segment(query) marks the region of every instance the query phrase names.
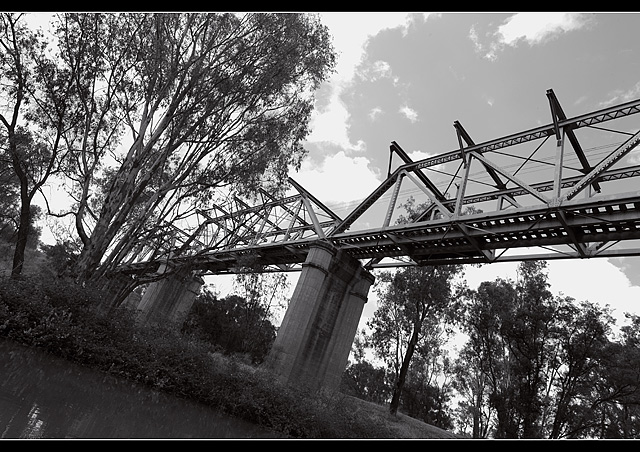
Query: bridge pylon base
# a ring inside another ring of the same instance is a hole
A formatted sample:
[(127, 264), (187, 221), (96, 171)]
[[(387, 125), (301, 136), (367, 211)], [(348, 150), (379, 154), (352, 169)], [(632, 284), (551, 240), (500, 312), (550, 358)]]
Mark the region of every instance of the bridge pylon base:
[(313, 390), (323, 389), (336, 390), (348, 362), (348, 358), (370, 287), (374, 281), (374, 277), (364, 269), (359, 261), (326, 242), (318, 241), (309, 251), (287, 311), (265, 364), (275, 373), (282, 382), (306, 387)]
[(202, 278), (190, 272), (176, 272), (159, 281), (149, 284), (137, 306), (136, 319), (139, 325), (149, 325), (153, 324), (172, 327), (177, 329), (181, 328), (204, 282)]

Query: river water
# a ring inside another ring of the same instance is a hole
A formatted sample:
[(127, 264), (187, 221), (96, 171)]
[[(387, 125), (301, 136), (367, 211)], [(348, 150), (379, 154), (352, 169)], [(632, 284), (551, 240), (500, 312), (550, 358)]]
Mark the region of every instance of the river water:
[(210, 407), (161, 393), (103, 373), (82, 367), (31, 348), (0, 339), (0, 439), (71, 439), (75, 438), (94, 439), (263, 439), (278, 438), (277, 434), (255, 425), (220, 413)]

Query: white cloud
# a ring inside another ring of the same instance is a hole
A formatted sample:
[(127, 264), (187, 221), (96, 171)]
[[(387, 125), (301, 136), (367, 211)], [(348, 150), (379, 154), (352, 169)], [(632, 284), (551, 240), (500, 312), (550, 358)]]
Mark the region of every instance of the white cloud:
[(388, 62), (379, 60), (373, 63), (372, 72), (376, 78), (389, 77), (391, 76), (391, 68)]
[(492, 41), (485, 45), (481, 42), (481, 38), (473, 26), (469, 33), (469, 37), (478, 53), (484, 53), (484, 57), (492, 61), (496, 60), (499, 52), (508, 47), (514, 47), (525, 41), (530, 46), (541, 44), (562, 34), (580, 29), (587, 25), (591, 20), (591, 16), (587, 14), (577, 13), (537, 12), (526, 12), (512, 15), (501, 25), (497, 29), (492, 37)]
[(640, 97), (640, 82), (637, 82), (634, 86), (627, 90), (617, 90), (610, 94), (610, 98), (606, 101), (600, 103), (600, 107), (605, 108), (609, 106), (634, 100)]
[(521, 40), (525, 40), (529, 45), (539, 44), (562, 33), (576, 30), (581, 28), (587, 23), (588, 17), (583, 14), (548, 12), (527, 12), (513, 15), (502, 25), (498, 29), (497, 34), (503, 44), (512, 46), (516, 45)]
[(337, 72), (336, 77), (343, 80), (350, 80), (353, 76), (355, 68), (361, 59), (366, 41), (371, 37), (383, 30), (407, 26), (408, 15), (404, 13), (392, 13), (388, 12), (382, 13), (348, 13), (329, 12), (320, 14), (322, 23), (328, 27), (334, 39), (334, 46), (339, 54), (336, 68)]
[(415, 123), (418, 119), (418, 115), (416, 111), (409, 107), (409, 106), (406, 105), (400, 108), (400, 112), (406, 117), (413, 123)]
[(302, 185), (325, 204), (334, 203), (344, 203), (363, 199), (379, 186), (380, 181), (375, 173), (369, 167), (369, 160), (364, 157), (349, 157), (341, 151), (334, 155), (327, 156), (320, 166), (312, 167), (310, 162), (304, 162), (298, 174), (294, 179), (303, 181)]
[[(331, 96), (327, 107), (321, 112), (316, 111), (312, 116), (310, 126), (311, 132), (307, 140), (311, 142), (329, 142), (349, 151), (362, 150), (362, 143), (351, 143), (348, 136), (347, 126), (349, 117), (348, 111), (340, 100), (340, 95), (343, 88), (353, 77), (355, 68), (362, 58), (365, 43), (369, 38), (382, 30), (401, 26), (406, 27), (408, 15), (404, 13), (321, 13), (322, 23), (328, 27), (333, 37), (334, 46), (338, 54), (336, 73), (327, 83), (331, 86)], [(375, 65), (376, 76), (386, 76), (390, 66), (382, 61)]]
[(426, 153), (427, 152), (417, 150), (409, 153), (408, 154), (412, 161), (416, 162), (417, 161), (425, 159), (433, 156), (432, 154)]
[(376, 107), (372, 109), (371, 109), (368, 116), (373, 121), (375, 121), (383, 112), (382, 108)]
[(493, 62), (497, 58), (496, 53), (497, 43), (489, 43), (489, 50), (486, 50), (485, 45), (482, 43), (475, 26), (472, 26), (469, 32), (468, 36), (472, 43), (474, 47), (476, 53), (480, 54), (484, 54), (483, 57)]
[(469, 38), (472, 42), (477, 53), (479, 53), (483, 51), (483, 47), (481, 43), (477, 32), (475, 28), (476, 27), (472, 25), (470, 30), (469, 33)]
[(391, 66), (386, 62), (381, 60), (377, 60), (370, 65), (365, 67), (358, 73), (360, 77), (369, 81), (373, 82), (379, 80), (383, 78), (387, 78), (391, 79), (394, 85), (397, 85), (399, 80), (398, 77), (394, 77), (392, 73)]
[(306, 141), (313, 142), (322, 142), (334, 144), (345, 150), (358, 151), (364, 150), (361, 142), (355, 143), (351, 143), (347, 131), (347, 123), (349, 118), (349, 114), (343, 103), (339, 100), (338, 93), (334, 90), (330, 101), (328, 105), (322, 112), (314, 111), (311, 119), (310, 126), (311, 132)]

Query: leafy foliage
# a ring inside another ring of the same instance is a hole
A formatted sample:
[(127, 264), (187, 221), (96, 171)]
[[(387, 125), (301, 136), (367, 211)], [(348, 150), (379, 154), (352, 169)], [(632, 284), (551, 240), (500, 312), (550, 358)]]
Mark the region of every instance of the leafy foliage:
[(59, 15), (56, 30), (61, 71), (76, 71), (74, 105), (79, 106), (77, 119), (65, 124), (64, 137), (71, 153), (64, 171), (78, 204), (73, 211), (77, 232), (84, 246), (76, 265), (80, 279), (99, 278), (108, 266), (113, 266), (136, 245), (172, 231), (169, 226), (197, 208), (205, 208), (220, 187), (249, 192), (264, 183), (274, 189), (280, 188), (290, 167), (297, 167), (305, 153), (301, 143), (307, 134), (314, 90), (333, 67), (335, 58), (326, 28), (311, 14), (125, 14), (66, 14)]
[[(67, 121), (71, 94), (66, 83), (69, 79), (59, 79), (56, 72), (49, 70), (54, 64), (46, 48), (47, 44), (41, 32), (33, 32), (27, 25), (23, 14), (3, 13), (0, 17), (0, 159), (11, 171), (2, 171), (2, 186), (9, 186), (9, 198), (2, 199), (3, 204), (10, 203), (9, 217), (13, 219), (15, 232), (15, 245), (12, 268), (12, 277), (16, 278), (21, 275), (24, 264), (25, 250), (29, 243), (37, 243), (38, 230), (33, 228), (38, 214), (32, 206), (33, 198), (53, 175), (59, 171), (65, 154), (61, 148), (62, 122)], [(51, 122), (58, 124), (53, 133), (49, 133)], [(50, 96), (55, 84), (56, 96)]]
[(358, 416), (345, 398), (324, 394), (313, 394), (291, 387), (278, 384), (268, 372), (233, 359), (224, 359), (213, 351), (210, 344), (157, 327), (146, 329), (138, 328), (127, 311), (121, 310), (105, 316), (97, 307), (102, 303), (102, 295), (66, 279), (48, 279), (42, 278), (0, 279), (0, 337), (39, 348), (91, 368), (106, 372), (180, 397), (191, 399), (251, 422), (264, 426), (291, 438), (392, 438), (393, 433), (380, 422)]
[(451, 324), (458, 306), (454, 299), (452, 286), (454, 278), (463, 269), (459, 266), (430, 266), (419, 268), (410, 267), (398, 270), (394, 273), (385, 273), (379, 276), (379, 306), (367, 324), (371, 330), (370, 343), (379, 358), (384, 359), (389, 369), (394, 375), (394, 389), (390, 409), (394, 415), (399, 404), (403, 385), (409, 371), (411, 362), (415, 352), (424, 359), (436, 359), (447, 332), (447, 324)]
[(245, 298), (234, 295), (219, 299), (211, 291), (204, 291), (196, 299), (182, 329), (184, 333), (191, 334), (199, 339), (216, 345), (226, 354), (248, 354), (254, 363), (262, 362), (269, 351), (276, 335), (276, 329), (267, 318), (265, 308), (258, 304), (249, 304)]
[[(308, 134), (314, 91), (335, 67), (335, 56), (328, 31), (314, 14), (230, 13), (57, 13), (49, 35), (29, 28), (26, 14), (5, 13), (0, 16), (0, 159), (12, 173), (0, 175), (0, 185), (8, 187), (8, 199), (0, 199), (0, 207), (11, 206), (19, 215), (10, 215), (17, 231), (13, 275), (20, 275), (31, 225), (30, 208), (33, 198), (51, 178), (59, 176), (70, 197), (69, 210), (49, 211), (50, 215), (73, 218), (74, 229), (83, 246), (73, 266), (79, 280), (99, 279), (137, 246), (172, 233), (174, 224), (191, 212), (208, 207), (221, 190), (249, 194), (259, 186), (274, 192), (281, 190), (290, 168), (298, 168), (306, 152), (301, 144)], [(6, 209), (0, 225), (7, 225)]]
[(611, 399), (611, 388), (603, 362), (612, 346), (610, 338), (613, 321), (607, 308), (602, 308), (586, 301), (579, 303), (569, 297), (555, 297), (549, 292), (544, 262), (522, 262), (519, 267), (519, 280), (515, 282), (499, 279), (492, 282), (484, 282), (466, 296), (469, 301), (462, 325), (469, 338), (459, 359), (456, 386), (465, 396), (465, 405), (474, 421), (473, 432), (474, 438), (487, 436), (491, 414), (495, 414), (493, 437), (499, 438), (586, 437), (603, 435), (605, 430), (596, 433), (595, 424), (603, 419), (598, 413), (601, 405)]
[(376, 367), (367, 361), (363, 360), (351, 364), (346, 368), (341, 381), (340, 388), (341, 392), (372, 402), (380, 404), (388, 403), (391, 392), (386, 380), (386, 372), (384, 367)]
[[(579, 302), (567, 296), (553, 296), (549, 290), (545, 262), (533, 261), (520, 263), (517, 281), (501, 279), (481, 283), (475, 291), (462, 286), (456, 297), (465, 304), (463, 311), (457, 311), (457, 322), (467, 340), (453, 362), (449, 363), (439, 347), (445, 343), (435, 337), (417, 345), (406, 376), (399, 405), (403, 412), (442, 428), (452, 428), (454, 420), (461, 433), (477, 438), (637, 438), (640, 431), (640, 377), (637, 370), (640, 366), (639, 316), (629, 315), (630, 324), (620, 328), (619, 338), (611, 333), (614, 322), (609, 309), (587, 301)], [(401, 339), (407, 344), (411, 334), (401, 330), (411, 323), (404, 320), (406, 312), (417, 312), (414, 308), (404, 309), (401, 303), (387, 303), (387, 293), (383, 293), (373, 329), (363, 340), (388, 364), (391, 376), (402, 366), (396, 356), (406, 356), (406, 350), (393, 341)], [(357, 337), (355, 353), (356, 363), (349, 366), (344, 374), (343, 387), (356, 396), (366, 399), (379, 380), (373, 380), (376, 368), (365, 360), (361, 342)], [(422, 283), (417, 274), (396, 288), (418, 286)], [(382, 334), (381, 325), (395, 326), (397, 333)], [(455, 413), (451, 405), (454, 395), (461, 399)], [(438, 332), (436, 321), (428, 324), (431, 332)], [(444, 311), (436, 317), (442, 321), (447, 318)], [(395, 282), (391, 273), (386, 283)]]
[(79, 252), (76, 244), (70, 241), (59, 241), (53, 245), (44, 244), (40, 247), (49, 260), (48, 265), (43, 271), (50, 273), (55, 276), (62, 276), (69, 277), (73, 276), (72, 271), (74, 264), (77, 259)]

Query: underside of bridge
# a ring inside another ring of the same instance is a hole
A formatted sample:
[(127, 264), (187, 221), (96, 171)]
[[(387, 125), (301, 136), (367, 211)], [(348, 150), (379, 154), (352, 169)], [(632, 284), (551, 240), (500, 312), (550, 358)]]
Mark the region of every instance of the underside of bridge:
[[(115, 269), (134, 278), (154, 278), (169, 262), (174, 269), (201, 276), (235, 273), (248, 267), (265, 271), (302, 271), (290, 308), (280, 329), (270, 364), (286, 379), (309, 380), (308, 375), (316, 375), (318, 385), (334, 385), (336, 376), (331, 357), (343, 367), (355, 333), (353, 322), (339, 320), (362, 312), (350, 304), (347, 286), (364, 282), (357, 296), (364, 301), (371, 281), (368, 272), (380, 268), (414, 265), (485, 263), (539, 259), (576, 259), (640, 255), (640, 195), (636, 177), (640, 175), (640, 159), (635, 150), (640, 141), (640, 99), (568, 119), (552, 89), (546, 92), (551, 120), (547, 125), (477, 144), (459, 122), (452, 123), (460, 148), (415, 162), (395, 141), (390, 144), (389, 177), (343, 219), (290, 178), (293, 195), (277, 199), (264, 192), (255, 204), (236, 198), (226, 205), (198, 211), (190, 226), (174, 225), (173, 231), (143, 242)], [(421, 209), (413, 221), (398, 222), (399, 207), (410, 196)], [(325, 284), (345, 286), (341, 298), (319, 282), (320, 274), (336, 276)], [(317, 260), (327, 252), (342, 265), (318, 264)], [(345, 267), (359, 276), (348, 283), (341, 271)], [(334, 309), (333, 317), (321, 312)], [(393, 159), (401, 161), (393, 170)], [(314, 333), (310, 327), (322, 324)]]

